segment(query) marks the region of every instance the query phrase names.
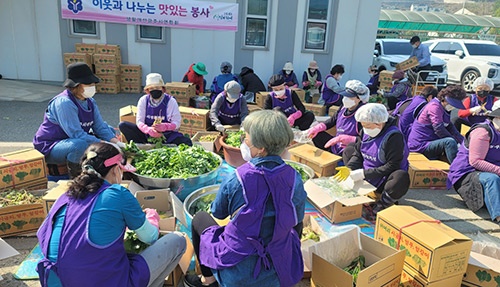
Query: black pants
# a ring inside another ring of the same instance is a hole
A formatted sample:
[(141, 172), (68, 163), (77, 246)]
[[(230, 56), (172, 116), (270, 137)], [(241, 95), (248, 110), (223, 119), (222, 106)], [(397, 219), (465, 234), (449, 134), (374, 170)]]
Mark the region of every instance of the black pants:
[[(211, 226), (218, 225), (210, 214), (204, 211), (199, 211), (201, 212), (196, 213), (192, 221), (191, 225), (192, 239), (193, 245), (196, 255), (199, 261), (200, 255), (200, 237), (203, 231), (207, 228)], [(205, 277), (209, 277), (214, 275), (209, 267), (205, 266), (200, 263), (201, 274)]]
[[(136, 143), (148, 143), (148, 136), (141, 131), (139, 129), (136, 124), (129, 122), (119, 122), (119, 128), (120, 132), (124, 135), (127, 141), (133, 141)], [(179, 145), (183, 143), (192, 147), (192, 143), (191, 139), (184, 136), (177, 138), (170, 142), (165, 142), (168, 144), (174, 144)]]
[(326, 110), (326, 114), (327, 116), (329, 112), (329, 108), (332, 106), (336, 106), (339, 107), (339, 111), (340, 109), (343, 105), (343, 96), (339, 96), (339, 98), (336, 102), (325, 104)]
[(387, 97), (388, 110), (391, 111), (395, 109), (397, 104), (400, 100), (399, 98), (393, 97)]
[(315, 119), (315, 117), (313, 113), (309, 111), (305, 111), (302, 115), (301, 117), (296, 120), (295, 121), (294, 126), (296, 126), (301, 130), (305, 130), (309, 129), (309, 128)]
[(330, 147), (326, 148), (324, 147), (327, 142), (334, 137), (325, 131), (322, 132), (319, 132), (312, 140), (315, 146), (326, 151), (331, 151), (331, 149)]

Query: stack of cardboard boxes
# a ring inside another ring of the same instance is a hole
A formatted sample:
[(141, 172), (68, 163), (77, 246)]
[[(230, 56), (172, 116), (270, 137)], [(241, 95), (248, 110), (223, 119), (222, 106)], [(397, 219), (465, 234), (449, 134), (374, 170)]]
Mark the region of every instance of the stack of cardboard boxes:
[(142, 69), (141, 65), (132, 65), (120, 64), (120, 85), (122, 93), (142, 93)]
[(171, 83), (166, 83), (165, 87), (166, 89), (166, 93), (174, 97), (176, 100), (179, 106), (189, 107), (189, 104), (190, 98), (196, 96), (196, 87), (194, 84), (187, 82), (169, 82)]
[(408, 158), (409, 162), (410, 188), (429, 188), (442, 189), (446, 188), (447, 174), (449, 170), (450, 165), (446, 162), (438, 160), (429, 160), (423, 155), (419, 153), (410, 153)]

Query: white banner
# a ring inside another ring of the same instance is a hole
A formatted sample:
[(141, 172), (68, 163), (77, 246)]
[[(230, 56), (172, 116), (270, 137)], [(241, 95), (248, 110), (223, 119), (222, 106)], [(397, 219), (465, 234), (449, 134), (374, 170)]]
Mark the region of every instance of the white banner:
[(160, 26), (176, 28), (202, 29), (215, 30), (237, 31), (238, 27), (238, 3), (226, 3), (216, 2), (181, 0), (174, 1), (170, 0), (154, 0), (136, 1), (114, 0), (61, 0), (62, 19), (73, 19), (139, 25)]

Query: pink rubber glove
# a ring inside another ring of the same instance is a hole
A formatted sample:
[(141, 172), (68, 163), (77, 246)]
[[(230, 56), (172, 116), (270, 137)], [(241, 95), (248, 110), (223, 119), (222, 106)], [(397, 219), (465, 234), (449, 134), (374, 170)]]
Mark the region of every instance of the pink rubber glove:
[(315, 86), (316, 87), (318, 87), (322, 85), (322, 82), (320, 81), (316, 81)]
[(145, 208), (144, 211), (146, 215), (146, 218), (151, 224), (159, 229), (159, 223), (160, 217), (156, 210), (155, 209)]
[(159, 124), (153, 125), (153, 127), (156, 131), (161, 132), (163, 132), (175, 130), (176, 126), (174, 123), (161, 123)]
[(304, 88), (305, 88), (309, 87), (310, 83), (309, 81), (303, 81), (303, 83), (302, 83)]
[(354, 136), (342, 134), (335, 137), (330, 140), (325, 144), (325, 148), (327, 148), (339, 143), (341, 143), (341, 147), (345, 147), (346, 146), (350, 143), (355, 142), (356, 138), (355, 136)]
[(157, 138), (162, 136), (162, 133), (157, 132), (154, 128), (150, 127), (143, 123), (140, 123), (138, 126), (139, 130), (140, 130), (144, 133), (149, 135), (152, 137), (153, 137)]
[(308, 133), (308, 137), (311, 138), (315, 138), (318, 133), (326, 130), (327, 128), (325, 124), (324, 123), (320, 123), (309, 129)]
[(296, 120), (302, 116), (302, 112), (299, 110), (289, 116), (287, 120), (291, 127), (292, 126), (293, 126), (295, 122), (295, 120)]

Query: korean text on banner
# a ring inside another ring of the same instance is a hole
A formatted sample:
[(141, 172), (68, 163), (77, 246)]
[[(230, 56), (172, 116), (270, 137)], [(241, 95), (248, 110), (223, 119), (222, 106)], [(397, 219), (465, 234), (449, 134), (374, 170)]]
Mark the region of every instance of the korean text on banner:
[(230, 3), (184, 0), (171, 0), (167, 2), (159, 0), (131, 1), (116, 0), (112, 1), (98, 0), (62, 0), (61, 4), (62, 18), (116, 23), (138, 25), (161, 26), (176, 28), (201, 29), (215, 30), (238, 31), (238, 3)]

